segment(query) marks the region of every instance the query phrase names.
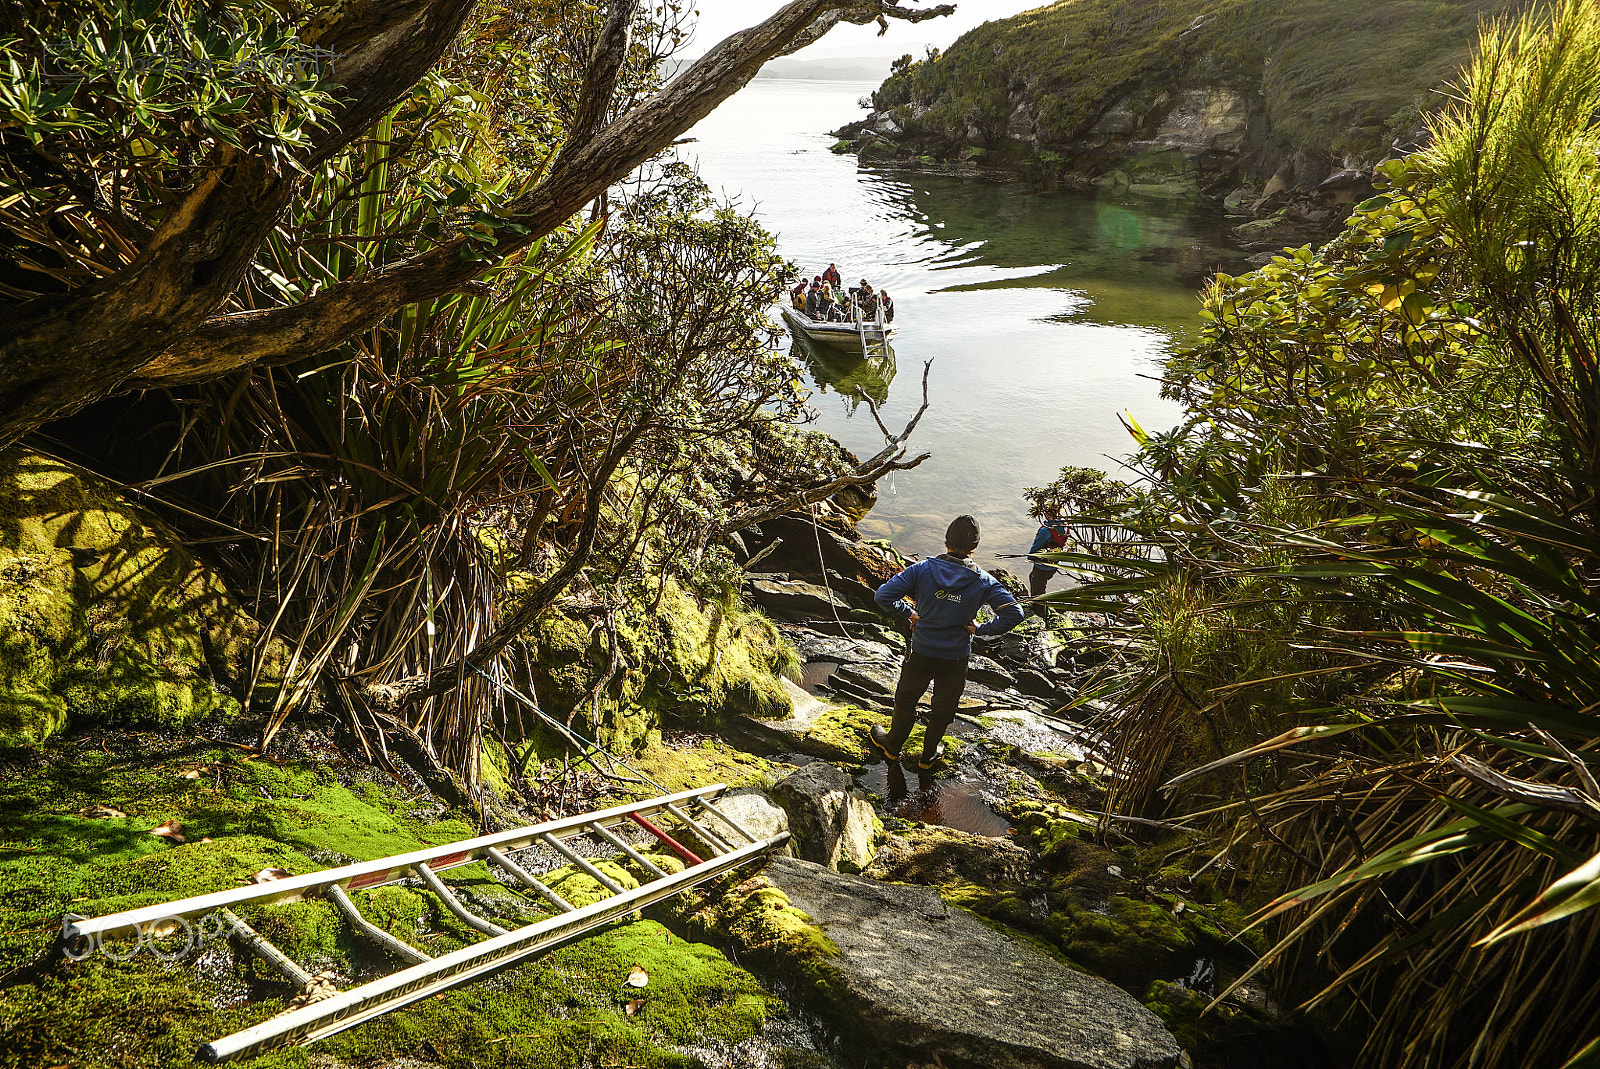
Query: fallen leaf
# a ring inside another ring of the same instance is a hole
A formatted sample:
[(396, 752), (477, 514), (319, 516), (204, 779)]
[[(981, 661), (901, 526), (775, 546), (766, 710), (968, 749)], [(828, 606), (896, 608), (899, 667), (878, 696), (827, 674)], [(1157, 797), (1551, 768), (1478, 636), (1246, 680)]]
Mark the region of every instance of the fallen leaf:
[(79, 811), (79, 816), (86, 819), (119, 819), (124, 818), (128, 815), (115, 807), (97, 804), (85, 807)]
[(665, 933), (665, 940), (668, 945), (672, 944), (673, 934), (669, 931)]
[(149, 834), (168, 838), (177, 843), (182, 843), (186, 841), (182, 831), (182, 824), (178, 821), (173, 819), (164, 822), (156, 827), (149, 830)]
[(626, 1015), (633, 1016), (641, 1009), (644, 1004), (643, 1000), (639, 999), (635, 999), (628, 1002), (624, 1007)]
[(147, 936), (158, 939), (169, 937), (177, 932), (179, 928), (178, 921), (168, 918), (153, 923), (147, 931)]
[(260, 884), (288, 878), (294, 874), (290, 871), (280, 867), (267, 867), (254, 874), (251, 878), (252, 883)]
[(201, 774), (199, 770), (195, 769), (191, 769), (179, 774), (180, 778), (191, 780), (197, 780)]
[(1107, 871), (1112, 877), (1121, 878), (1122, 874), (1122, 870), (1119, 866), (1111, 865), (1107, 865)]
[(202, 844), (209, 843), (214, 841), (211, 837), (204, 837), (198, 841)]
[(646, 987), (649, 981), (648, 975), (642, 967), (634, 965), (625, 981), (625, 985), (636, 988), (642, 988)]

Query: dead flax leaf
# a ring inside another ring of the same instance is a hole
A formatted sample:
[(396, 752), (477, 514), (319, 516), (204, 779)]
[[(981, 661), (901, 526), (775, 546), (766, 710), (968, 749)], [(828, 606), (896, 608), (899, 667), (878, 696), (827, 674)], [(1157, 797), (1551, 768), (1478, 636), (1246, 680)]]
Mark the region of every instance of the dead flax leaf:
[(626, 986), (637, 988), (643, 988), (647, 986), (649, 981), (648, 975), (642, 967), (634, 965), (625, 981)]
[(267, 867), (254, 874), (250, 879), (252, 883), (261, 884), (291, 877), (293, 873), (281, 867)]
[(127, 817), (126, 813), (112, 806), (96, 804), (85, 807), (79, 811), (79, 817), (87, 819), (122, 819)]
[(184, 843), (186, 839), (182, 832), (182, 824), (174, 818), (166, 821), (154, 828), (150, 829), (149, 834), (168, 838), (177, 843)]
[(635, 1015), (644, 1005), (644, 1000), (640, 999), (635, 999), (626, 1003), (624, 1008), (626, 1015), (631, 1016)]

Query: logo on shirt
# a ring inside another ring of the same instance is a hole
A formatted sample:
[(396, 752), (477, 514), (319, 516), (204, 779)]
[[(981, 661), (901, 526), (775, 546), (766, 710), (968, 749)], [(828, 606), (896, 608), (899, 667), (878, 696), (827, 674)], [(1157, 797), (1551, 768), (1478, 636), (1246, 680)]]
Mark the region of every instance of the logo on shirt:
[(954, 596), (948, 591), (944, 589), (940, 589), (936, 591), (934, 596), (939, 599), (944, 600), (948, 599)]

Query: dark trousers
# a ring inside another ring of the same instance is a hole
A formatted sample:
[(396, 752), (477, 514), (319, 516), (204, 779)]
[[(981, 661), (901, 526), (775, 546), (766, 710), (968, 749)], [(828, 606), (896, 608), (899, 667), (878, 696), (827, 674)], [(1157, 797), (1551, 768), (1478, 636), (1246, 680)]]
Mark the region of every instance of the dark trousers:
[(923, 747), (923, 758), (930, 760), (937, 755), (939, 743), (957, 713), (964, 686), (968, 665), (967, 659), (948, 659), (928, 657), (908, 650), (895, 692), (893, 717), (887, 741), (888, 749), (895, 754), (901, 751), (915, 724), (917, 704), (931, 682), (934, 688)]
[(1035, 564), (1029, 574), (1029, 588), (1031, 596), (1037, 597), (1045, 593), (1048, 582), (1057, 575), (1056, 568)]

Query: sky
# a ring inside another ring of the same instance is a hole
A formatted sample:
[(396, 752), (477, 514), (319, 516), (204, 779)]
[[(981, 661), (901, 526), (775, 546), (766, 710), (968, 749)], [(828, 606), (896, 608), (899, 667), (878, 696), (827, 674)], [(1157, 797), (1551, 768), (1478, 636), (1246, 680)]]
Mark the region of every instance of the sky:
[[(954, 0), (957, 9), (954, 15), (913, 23), (890, 19), (889, 33), (878, 38), (876, 26), (838, 25), (817, 43), (794, 55), (799, 59), (817, 59), (850, 56), (898, 56), (906, 53), (921, 54), (927, 45), (945, 48), (962, 33), (986, 21), (1008, 17), (1019, 12), (1043, 6), (1051, 0)], [(755, 24), (783, 6), (782, 0), (698, 0), (699, 27), (687, 55), (698, 55), (729, 34)], [(903, 0), (906, 7), (928, 6), (937, 0)]]

